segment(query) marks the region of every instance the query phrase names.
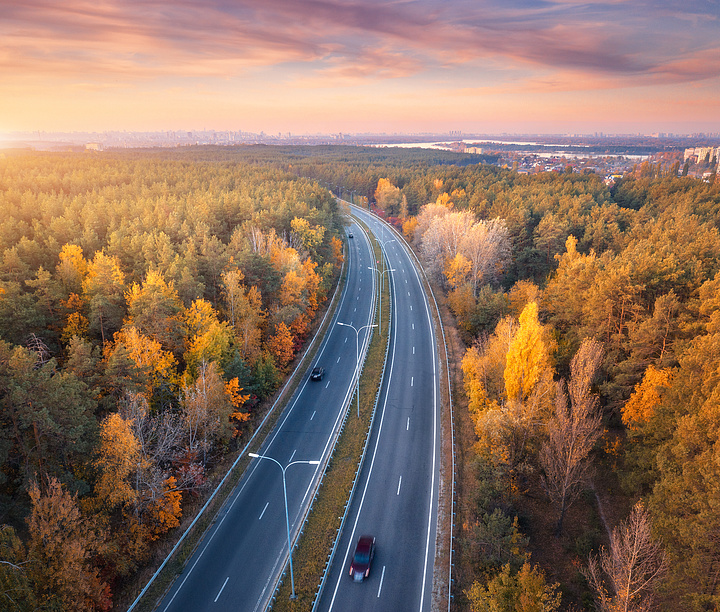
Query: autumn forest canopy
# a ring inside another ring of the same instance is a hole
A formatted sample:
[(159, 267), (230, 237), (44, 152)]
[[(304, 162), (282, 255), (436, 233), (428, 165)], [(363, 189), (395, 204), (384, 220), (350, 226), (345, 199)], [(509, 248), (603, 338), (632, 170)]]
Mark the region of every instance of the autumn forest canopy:
[[(341, 223), (333, 197), (315, 183), (275, 169), (243, 163), (179, 161), (153, 158), (19, 155), (0, 160), (0, 252), (0, 523), (6, 523), (0, 543), (0, 558), (24, 569), (3, 566), (0, 592), (11, 594), (19, 609), (107, 609), (115, 583), (147, 559), (151, 543), (180, 522), (183, 500), (205, 490), (205, 474), (243, 431), (255, 405), (275, 390), (297, 351), (307, 339), (310, 324), (335, 281), (342, 262)], [(80, 533), (67, 533), (61, 525), (77, 520)], [(69, 564), (65, 558), (74, 549), (77, 557)]]
[[(187, 505), (207, 492), (209, 474), (252, 425), (254, 414), (283, 380), (337, 281), (343, 260), (343, 218), (331, 192), (377, 211), (407, 237), (451, 311), (464, 347), (454, 367), (461, 373), (456, 391), (468, 427), (458, 488), (460, 497), (456, 605), (467, 610), (518, 610), (507, 602), (535, 602), (522, 610), (620, 609), (716, 609), (720, 601), (720, 194), (719, 186), (646, 166), (611, 186), (594, 174), (546, 173), (531, 176), (480, 163), (476, 155), (345, 147), (210, 148), (70, 154), (7, 153), (0, 161), (0, 556), (0, 595), (11, 610), (109, 610), (116, 594), (149, 559), (153, 545), (177, 528)], [(643, 567), (627, 574), (627, 548), (643, 549)]]

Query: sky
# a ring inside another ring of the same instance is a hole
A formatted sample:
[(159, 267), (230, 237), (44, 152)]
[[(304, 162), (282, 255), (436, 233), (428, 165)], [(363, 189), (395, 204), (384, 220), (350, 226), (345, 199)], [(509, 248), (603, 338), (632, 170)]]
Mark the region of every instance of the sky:
[(587, 133), (720, 132), (720, 0), (546, 0), (0, 0), (0, 134), (18, 131), (88, 131), (225, 130), (274, 133), (400, 133), (461, 131), (465, 133)]

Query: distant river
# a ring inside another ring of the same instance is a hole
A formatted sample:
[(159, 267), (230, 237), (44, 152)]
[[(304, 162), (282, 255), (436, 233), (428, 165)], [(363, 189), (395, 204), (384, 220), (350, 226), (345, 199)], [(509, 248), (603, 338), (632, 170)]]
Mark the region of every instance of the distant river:
[[(585, 155), (575, 152), (566, 151), (563, 145), (532, 142), (489, 140), (471, 140), (463, 139), (463, 140), (411, 143), (376, 143), (368, 146), (381, 147), (414, 148), (444, 150), (453, 150), (449, 143), (463, 142), (468, 145), (484, 148), (489, 144), (499, 144), (521, 146), (539, 146), (555, 148), (551, 151), (526, 151), (518, 150), (512, 152), (538, 156), (545, 159), (558, 156), (562, 156), (570, 158), (592, 158), (599, 157), (624, 158), (634, 160), (643, 160), (648, 159), (648, 155), (625, 154), (608, 154), (588, 151)], [(572, 145), (577, 148), (590, 148), (590, 145), (579, 145)]]

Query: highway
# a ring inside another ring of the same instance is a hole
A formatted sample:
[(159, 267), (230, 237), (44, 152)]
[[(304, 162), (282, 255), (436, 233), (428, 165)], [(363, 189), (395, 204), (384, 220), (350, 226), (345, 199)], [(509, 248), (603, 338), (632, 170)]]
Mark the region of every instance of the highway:
[[(367, 455), (344, 529), (316, 610), (343, 612), (348, 610), (377, 611), (429, 611), (431, 607), (438, 501), (440, 458), (440, 419), (439, 368), (430, 308), (417, 271), (404, 245), (369, 212), (353, 207), (353, 213), (359, 216), (384, 245), (389, 267), (393, 305), (391, 342), (388, 364)], [(376, 537), (376, 553), (370, 575), (363, 583), (356, 583), (349, 577), (349, 567), (357, 538), (365, 533)]]
[[(281, 468), (270, 460), (254, 458), (235, 490), (227, 499), (214, 524), (206, 533), (194, 553), (157, 608), (161, 612), (252, 611), (264, 610), (273, 593), (277, 579), (285, 568), (287, 556), (287, 533)], [(377, 279), (375, 273), (367, 268), (374, 264), (368, 237), (360, 227), (354, 224), (347, 229), (355, 236), (348, 240), (348, 276), (335, 317), (312, 365), (325, 367), (325, 377), (320, 381), (310, 381), (307, 373), (274, 429), (258, 453), (274, 458), (283, 466), (299, 461), (322, 460), (329, 454), (331, 442), (342, 421), (342, 410), (353, 396), (356, 361), (356, 335), (353, 330), (336, 324), (340, 321), (360, 329), (374, 320)], [(300, 528), (304, 510), (311, 501), (314, 485), (320, 477), (322, 466), (295, 463), (286, 469), (290, 529), (294, 536)], [(359, 332), (361, 359), (367, 345), (370, 328)]]

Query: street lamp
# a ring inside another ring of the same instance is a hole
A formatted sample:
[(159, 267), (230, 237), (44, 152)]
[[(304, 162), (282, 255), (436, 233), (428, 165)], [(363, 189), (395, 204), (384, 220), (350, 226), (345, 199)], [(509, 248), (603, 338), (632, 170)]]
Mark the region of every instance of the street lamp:
[[(393, 239), (384, 240), (384, 234), (383, 239), (379, 240), (375, 240), (381, 245), (381, 251), (382, 267), (385, 268), (386, 250), (386, 244), (396, 241)], [(384, 229), (384, 225), (380, 227)]]
[(380, 295), (379, 308), (380, 316), (379, 314), (380, 323), (380, 327), (379, 331), (382, 333), (382, 295), (384, 281), (383, 277), (385, 273), (389, 272), (393, 272), (396, 270), (388, 268), (382, 271), (382, 272), (376, 268), (371, 266), (367, 269), (373, 270), (379, 274), (381, 278), (380, 289)]
[(321, 461), (315, 460), (303, 460), (293, 461), (284, 467), (274, 458), (254, 453), (248, 453), (248, 457), (271, 460), (279, 466), (282, 472), (283, 482), (283, 489), (285, 506), (286, 522), (288, 546), (289, 560), (291, 579), (291, 588), (292, 590), (291, 599), (296, 599), (294, 583), (292, 560), (292, 554), (290, 534), (289, 523), (289, 517), (286, 485), (285, 472), (288, 467), (295, 464), (302, 464), (319, 465)]
[(351, 324), (341, 323), (343, 322), (337, 322), (337, 324), (343, 326), (352, 328), (356, 334), (356, 370), (355, 374), (357, 378), (357, 414), (358, 418), (360, 417), (359, 412), (359, 331), (363, 329), (368, 328), (377, 327), (376, 324), (362, 326), (359, 329)]

